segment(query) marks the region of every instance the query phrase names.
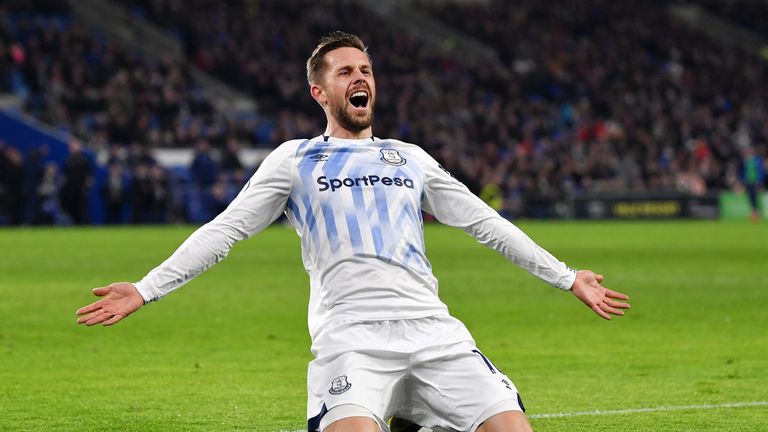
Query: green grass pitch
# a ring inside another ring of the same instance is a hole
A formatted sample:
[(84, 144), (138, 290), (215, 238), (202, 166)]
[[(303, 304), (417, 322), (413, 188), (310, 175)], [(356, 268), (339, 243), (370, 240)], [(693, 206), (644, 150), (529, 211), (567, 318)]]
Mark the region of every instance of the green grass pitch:
[[(768, 224), (701, 222), (549, 223), (525, 222), (520, 226), (540, 244), (574, 267), (595, 269), (606, 276), (605, 286), (630, 294), (632, 308), (626, 317), (605, 322), (570, 295), (549, 287), (477, 243), (461, 231), (436, 225), (426, 227), (427, 250), (440, 283), (440, 296), (454, 315), (466, 322), (481, 349), (517, 383), (536, 431), (768, 431), (768, 244)], [(0, 229), (0, 431), (294, 431), (305, 426), (306, 365), (310, 358), (306, 319), (308, 279), (301, 266), (298, 237), (288, 227), (276, 226), (237, 246), (226, 260), (181, 289), (111, 328), (76, 326), (74, 310), (93, 300), (89, 289), (113, 281), (137, 279), (168, 256), (194, 228), (169, 226), (140, 228)], [(540, 414), (689, 406), (710, 408), (542, 418)], [(754, 406), (724, 407), (718, 405), (745, 402), (763, 402)]]

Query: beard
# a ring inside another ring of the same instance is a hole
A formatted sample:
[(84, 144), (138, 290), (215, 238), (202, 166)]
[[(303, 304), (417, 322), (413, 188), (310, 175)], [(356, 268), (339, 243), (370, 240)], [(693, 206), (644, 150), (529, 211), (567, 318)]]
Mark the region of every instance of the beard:
[(345, 108), (350, 104), (345, 99), (345, 103), (337, 106), (333, 109), (334, 116), (341, 126), (345, 129), (355, 133), (358, 133), (366, 129), (372, 125), (374, 114), (374, 99), (369, 100), (370, 107), (370, 111), (368, 115), (362, 118), (351, 116)]

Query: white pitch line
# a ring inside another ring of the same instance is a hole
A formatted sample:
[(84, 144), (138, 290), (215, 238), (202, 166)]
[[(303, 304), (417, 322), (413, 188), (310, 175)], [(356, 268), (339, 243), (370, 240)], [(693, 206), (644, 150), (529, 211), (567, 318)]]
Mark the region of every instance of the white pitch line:
[(726, 408), (768, 406), (768, 401), (754, 401), (750, 402), (742, 402), (718, 404), (687, 405), (685, 406), (668, 406), (641, 408), (613, 410), (600, 410), (576, 412), (532, 414), (527, 417), (534, 419), (559, 418), (564, 417), (586, 416), (609, 415), (629, 414), (651, 412), (677, 411), (690, 410), (702, 410)]
[[(527, 416), (532, 419), (541, 419), (582, 416), (614, 415), (655, 412), (694, 410), (704, 410), (726, 408), (768, 406), (768, 401), (753, 401), (749, 402), (741, 402), (718, 404), (709, 404), (676, 406), (667, 406), (613, 410), (600, 410), (576, 412), (551, 413), (533, 414)], [(278, 432), (305, 432), (307, 429), (300, 429), (293, 431), (288, 431), (282, 430)]]

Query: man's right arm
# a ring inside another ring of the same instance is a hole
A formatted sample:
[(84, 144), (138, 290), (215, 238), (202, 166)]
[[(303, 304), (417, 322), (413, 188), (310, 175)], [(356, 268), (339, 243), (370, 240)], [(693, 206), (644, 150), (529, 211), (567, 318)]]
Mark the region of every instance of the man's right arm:
[[(297, 145), (296, 141), (289, 141), (274, 150), (263, 162), (260, 167), (229, 206), (213, 220), (201, 227), (188, 237), (171, 256), (136, 283), (128, 285), (137, 291), (144, 303), (155, 301), (173, 291), (226, 257), (236, 242), (252, 236), (272, 223), (284, 210), (291, 187), (293, 157)], [(121, 297), (121, 301), (130, 301), (132, 296), (127, 294)], [(101, 300), (78, 311), (79, 316), (84, 309), (98, 305)], [(97, 308), (86, 313), (91, 314), (100, 310)], [(96, 289), (103, 290), (113, 286)]]

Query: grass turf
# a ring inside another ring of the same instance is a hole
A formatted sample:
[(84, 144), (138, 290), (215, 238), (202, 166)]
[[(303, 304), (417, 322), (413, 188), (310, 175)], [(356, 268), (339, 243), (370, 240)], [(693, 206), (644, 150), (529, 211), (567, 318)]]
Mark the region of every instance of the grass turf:
[[(174, 431), (297, 430), (305, 424), (306, 364), (310, 359), (306, 320), (308, 281), (300, 263), (298, 239), (290, 229), (278, 225), (235, 247), (229, 258), (163, 301), (150, 305), (112, 328), (76, 326), (74, 310), (92, 300), (89, 289), (112, 281), (137, 279), (168, 256), (194, 228), (186, 227), (34, 229), (2, 229), (0, 235), (0, 430), (14, 431)], [(526, 223), (520, 225), (540, 244), (574, 267), (592, 268), (606, 275), (605, 285), (631, 295), (632, 310), (624, 318), (605, 323), (569, 294), (548, 287), (457, 230), (435, 225), (426, 227), (427, 251), (440, 282), (440, 294), (454, 315), (466, 322), (481, 349), (516, 382), (530, 414), (768, 401), (768, 266), (768, 225), (712, 222), (613, 223)], [(768, 406), (531, 419), (536, 431), (764, 431), (768, 422)]]

